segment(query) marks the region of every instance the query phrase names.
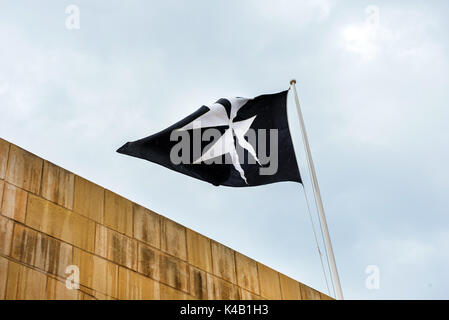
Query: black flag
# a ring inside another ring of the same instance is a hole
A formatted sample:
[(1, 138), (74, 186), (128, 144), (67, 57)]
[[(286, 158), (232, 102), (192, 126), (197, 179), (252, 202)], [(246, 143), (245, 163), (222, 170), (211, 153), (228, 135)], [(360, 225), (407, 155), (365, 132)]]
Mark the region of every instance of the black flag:
[(275, 94), (262, 95), (252, 99), (240, 98), (220, 99), (210, 106), (203, 106), (195, 112), (172, 126), (158, 133), (136, 141), (127, 143), (117, 150), (117, 152), (147, 160), (192, 177), (218, 185), (237, 187), (254, 186), (284, 181), (302, 182), (294, 151), (288, 124), (286, 107), (288, 90)]

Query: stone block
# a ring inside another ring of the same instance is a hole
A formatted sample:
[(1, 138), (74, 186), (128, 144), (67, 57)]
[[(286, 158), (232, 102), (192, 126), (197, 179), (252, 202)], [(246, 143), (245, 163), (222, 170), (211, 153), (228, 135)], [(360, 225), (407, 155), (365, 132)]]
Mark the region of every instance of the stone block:
[(47, 299), (50, 300), (79, 300), (83, 297), (82, 296), (81, 292), (75, 289), (68, 289), (65, 284), (64, 282), (57, 280), (53, 278), (49, 277), (48, 279), (47, 286)]
[(10, 253), (13, 233), (14, 222), (4, 217), (0, 216), (0, 254), (7, 255), (11, 254)]
[(0, 179), (5, 179), (6, 172), (8, 159), (9, 151), (10, 147), (10, 143), (0, 138)]
[(163, 217), (161, 217), (161, 249), (165, 252), (169, 254), (173, 255), (183, 260), (187, 260), (186, 237), (186, 228), (179, 224), (173, 221)]
[(305, 300), (321, 300), (320, 292), (311, 288), (306, 285), (301, 283), (301, 291), (302, 299)]
[(3, 193), (5, 182), (2, 180), (0, 180), (0, 212), (1, 214), (2, 201), (3, 197)]
[(139, 262), (138, 271), (143, 274), (163, 283), (183, 291), (188, 292), (189, 280), (189, 274), (188, 265), (180, 259), (167, 255), (157, 250), (143, 244), (139, 244)]
[(211, 244), (210, 239), (194, 231), (188, 229), (186, 230), (187, 248), (188, 262), (193, 265), (199, 268), (208, 272), (212, 272), (212, 263)]
[(8, 269), (8, 278), (5, 298), (8, 300), (42, 300), (47, 298), (46, 293), (47, 276), (40, 272), (13, 262), (9, 260)]
[(104, 211), (105, 193), (103, 188), (85, 179), (75, 175), (74, 190), (74, 197), (73, 210), (77, 213), (93, 220), (103, 225), (104, 219)]
[(139, 240), (159, 249), (160, 247), (160, 216), (157, 214), (137, 204), (133, 204), (134, 220), (134, 237)]
[(239, 286), (258, 295), (260, 294), (258, 273), (257, 266), (257, 262), (249, 258), (242, 254), (235, 252), (235, 256), (237, 277), (237, 282)]
[(73, 262), (74, 265), (78, 266), (80, 274), (80, 283), (81, 285), (112, 297), (118, 297), (118, 266), (106, 260), (74, 247)]
[(240, 296), (241, 300), (262, 300), (264, 299), (260, 296), (253, 293), (242, 288), (240, 288)]
[(98, 224), (96, 226), (95, 253), (118, 264), (137, 271), (137, 241)]
[(4, 188), (3, 199), (1, 207), (1, 214), (10, 218), (23, 223), (25, 222), (25, 218), (27, 202), (28, 193), (25, 191), (15, 186), (5, 182)]
[(55, 165), (47, 161), (44, 161), (42, 183), (42, 187), (41, 194), (45, 199), (49, 200), (69, 209), (73, 209), (74, 187), (74, 182), (75, 178), (74, 174)]
[(280, 278), (281, 291), (283, 300), (301, 300), (301, 296), (300, 283), (299, 283), (295, 280), (282, 274), (279, 274)]
[(187, 300), (189, 299), (189, 295), (183, 292), (163, 284), (159, 284), (160, 289), (160, 300)]
[(11, 145), (9, 155), (9, 157), (6, 175), (6, 180), (16, 186), (35, 194), (39, 194), (42, 172), (43, 160), (35, 155), (14, 145)]
[(213, 266), (213, 274), (221, 278), (229, 281), (233, 283), (237, 283), (236, 280), (235, 259), (234, 254), (234, 250), (231, 249), (217, 242), (212, 241), (211, 246)]
[(133, 209), (132, 202), (108, 190), (105, 190), (105, 207), (104, 224), (108, 227), (117, 231), (125, 234), (130, 237), (134, 236), (133, 235)]
[(119, 299), (130, 300), (156, 300), (160, 299), (160, 292), (159, 283), (149, 278), (127, 269), (120, 267), (119, 270)]
[(278, 272), (260, 263), (256, 263), (258, 264), (258, 270), (260, 282), (260, 290), (261, 296), (267, 299), (274, 300), (278, 300), (282, 299), (281, 293), (279, 276)]
[(0, 300), (4, 300), (5, 299), (6, 287), (7, 282), (8, 266), (8, 261), (7, 259), (0, 256)]
[(200, 300), (204, 300), (207, 299), (208, 295), (207, 288), (207, 274), (206, 272), (194, 267), (190, 266), (190, 294), (194, 297)]
[(94, 250), (95, 222), (41, 198), (36, 197), (33, 195), (29, 195), (28, 200), (26, 219), (26, 224), (31, 227), (52, 236), (88, 251), (93, 252)]
[(239, 288), (235, 285), (214, 276), (210, 274), (207, 274), (207, 279), (208, 299), (213, 300), (240, 300), (240, 292)]
[(12, 246), (11, 257), (17, 260), (52, 274), (62, 277), (66, 276), (65, 271), (66, 267), (72, 264), (72, 247), (68, 244), (47, 236), (34, 230), (25, 227), (17, 223), (14, 228), (13, 242)]

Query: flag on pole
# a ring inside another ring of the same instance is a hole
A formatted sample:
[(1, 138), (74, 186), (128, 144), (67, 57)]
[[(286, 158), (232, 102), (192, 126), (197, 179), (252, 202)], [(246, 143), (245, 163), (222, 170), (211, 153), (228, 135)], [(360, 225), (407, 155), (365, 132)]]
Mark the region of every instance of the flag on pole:
[(203, 106), (195, 112), (163, 131), (133, 142), (128, 142), (118, 149), (117, 152), (150, 161), (184, 174), (217, 185), (237, 187), (254, 186), (284, 181), (302, 182), (295, 155), (288, 124), (286, 107), (288, 90), (279, 93), (262, 95), (251, 99), (239, 97), (235, 98), (221, 99), (209, 106)]

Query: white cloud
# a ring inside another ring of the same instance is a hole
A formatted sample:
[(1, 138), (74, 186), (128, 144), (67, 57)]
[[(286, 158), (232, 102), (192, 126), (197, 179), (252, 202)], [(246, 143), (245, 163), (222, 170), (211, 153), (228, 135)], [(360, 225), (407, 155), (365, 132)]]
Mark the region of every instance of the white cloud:
[(371, 26), (364, 24), (358, 25), (351, 25), (344, 28), (341, 33), (344, 49), (355, 54), (360, 55), (364, 59), (371, 59), (375, 57), (381, 50), (381, 46), (379, 38), (379, 31)]
[[(434, 31), (439, 28), (438, 23), (430, 16), (429, 12), (424, 12), (420, 13), (415, 10), (400, 10), (386, 6), (367, 6), (364, 12), (360, 11), (360, 17), (365, 21), (349, 23), (340, 29), (340, 43), (343, 49), (360, 57), (365, 60), (372, 60), (384, 56), (399, 60), (405, 58), (412, 58), (430, 59), (436, 57), (441, 57), (442, 47), (433, 40)], [(365, 16), (361, 15), (365, 12)]]

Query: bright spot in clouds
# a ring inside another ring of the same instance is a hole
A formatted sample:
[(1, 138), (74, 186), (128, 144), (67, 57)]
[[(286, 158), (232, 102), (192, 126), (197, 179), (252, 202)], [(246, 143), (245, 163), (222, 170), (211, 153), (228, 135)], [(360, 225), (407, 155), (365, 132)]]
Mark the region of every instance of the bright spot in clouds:
[(365, 59), (372, 59), (378, 54), (381, 49), (379, 42), (378, 35), (378, 29), (372, 26), (365, 24), (360, 25), (351, 25), (343, 29), (341, 35), (343, 42), (344, 47), (347, 51), (352, 52), (359, 55)]

